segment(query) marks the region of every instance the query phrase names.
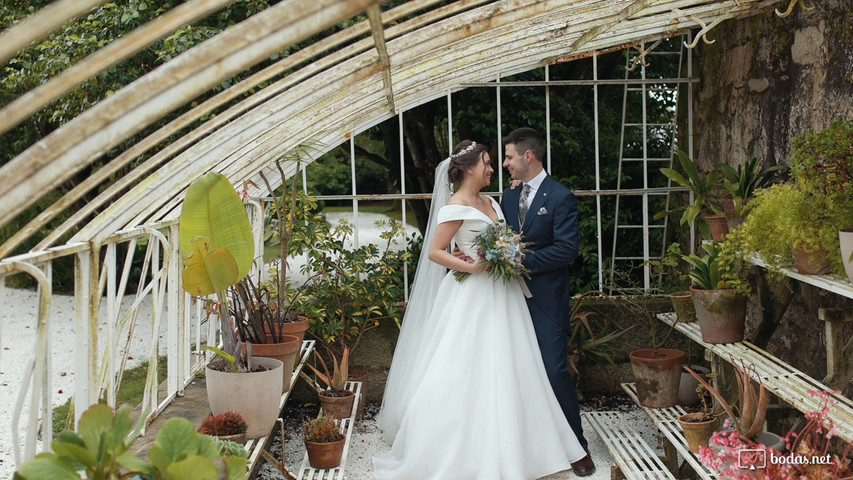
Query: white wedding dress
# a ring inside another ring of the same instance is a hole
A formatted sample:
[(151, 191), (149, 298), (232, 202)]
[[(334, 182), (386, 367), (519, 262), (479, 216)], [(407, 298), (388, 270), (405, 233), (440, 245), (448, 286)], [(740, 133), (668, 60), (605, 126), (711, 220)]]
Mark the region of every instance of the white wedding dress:
[[(471, 275), (461, 284), (449, 272), (441, 282), (431, 314), (425, 321), (434, 323), (434, 333), (420, 345), (418, 354), (425, 360), (416, 373), (408, 406), (402, 411), (397, 434), (393, 437), (393, 420), (385, 418), (379, 421), (387, 437), (394, 438), (392, 450), (374, 458), (374, 478), (382, 480), (466, 479), (507, 480), (533, 479), (566, 469), (586, 455), (566, 420), (554, 395), (545, 371), (526, 302), (519, 283), (515, 281), (504, 282), (485, 273)], [(469, 256), (476, 257), (473, 239), (491, 223), (491, 219), (475, 208), (448, 204), (438, 214), (438, 223), (456, 220), (464, 221), (454, 238), (455, 243)], [(503, 218), (499, 205), (492, 199), (493, 209)]]

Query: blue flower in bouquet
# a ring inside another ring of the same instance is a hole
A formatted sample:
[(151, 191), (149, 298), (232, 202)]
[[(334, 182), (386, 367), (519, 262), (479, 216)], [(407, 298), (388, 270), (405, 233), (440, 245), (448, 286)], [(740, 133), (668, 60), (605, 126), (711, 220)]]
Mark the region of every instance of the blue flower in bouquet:
[[(474, 239), (474, 244), (477, 248), (477, 254), (485, 264), (485, 270), (491, 275), (506, 281), (521, 276), (531, 278), (528, 269), (522, 264), (529, 242), (524, 242), (521, 234), (514, 232), (510, 226), (502, 220), (488, 227)], [(453, 274), (459, 282), (464, 281), (471, 274), (457, 271)]]

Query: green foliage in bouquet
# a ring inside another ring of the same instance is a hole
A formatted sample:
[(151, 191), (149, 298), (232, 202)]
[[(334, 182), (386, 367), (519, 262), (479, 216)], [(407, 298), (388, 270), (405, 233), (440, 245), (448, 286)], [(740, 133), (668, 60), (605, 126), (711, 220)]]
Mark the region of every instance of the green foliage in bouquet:
[[(490, 275), (506, 282), (521, 276), (530, 279), (530, 274), (527, 268), (522, 264), (524, 256), (528, 251), (529, 242), (523, 242), (522, 235), (515, 232), (505, 221), (502, 220), (490, 226), (474, 238), (474, 244), (477, 248), (477, 254), (485, 264), (485, 271)], [(454, 275), (458, 282), (463, 282), (471, 273), (456, 271)]]

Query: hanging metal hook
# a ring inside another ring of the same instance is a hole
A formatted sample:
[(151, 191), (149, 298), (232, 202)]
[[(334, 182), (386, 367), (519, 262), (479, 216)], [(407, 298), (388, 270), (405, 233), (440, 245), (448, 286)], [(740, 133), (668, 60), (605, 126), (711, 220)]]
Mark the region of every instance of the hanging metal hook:
[(785, 12), (781, 12), (777, 9), (775, 9), (775, 12), (778, 17), (783, 18), (788, 17), (793, 11), (798, 2), (805, 11), (809, 11), (814, 10), (815, 6), (808, 7), (800, 0), (791, 0), (787, 9)]
[(663, 40), (659, 39), (648, 48), (644, 48), (641, 46), (637, 46), (638, 54), (632, 61), (631, 66), (626, 69), (630, 72), (633, 71), (640, 65), (645, 68), (649, 66), (649, 65), (645, 60), (646, 55), (656, 48)]

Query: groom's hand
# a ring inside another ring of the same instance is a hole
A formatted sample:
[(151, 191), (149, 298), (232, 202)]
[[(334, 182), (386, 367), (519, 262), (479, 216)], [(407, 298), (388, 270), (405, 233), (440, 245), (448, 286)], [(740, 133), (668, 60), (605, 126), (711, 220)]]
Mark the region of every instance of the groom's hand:
[(463, 259), (467, 256), (457, 247), (455, 247), (452, 251), (451, 253), (457, 258), (459, 258)]

